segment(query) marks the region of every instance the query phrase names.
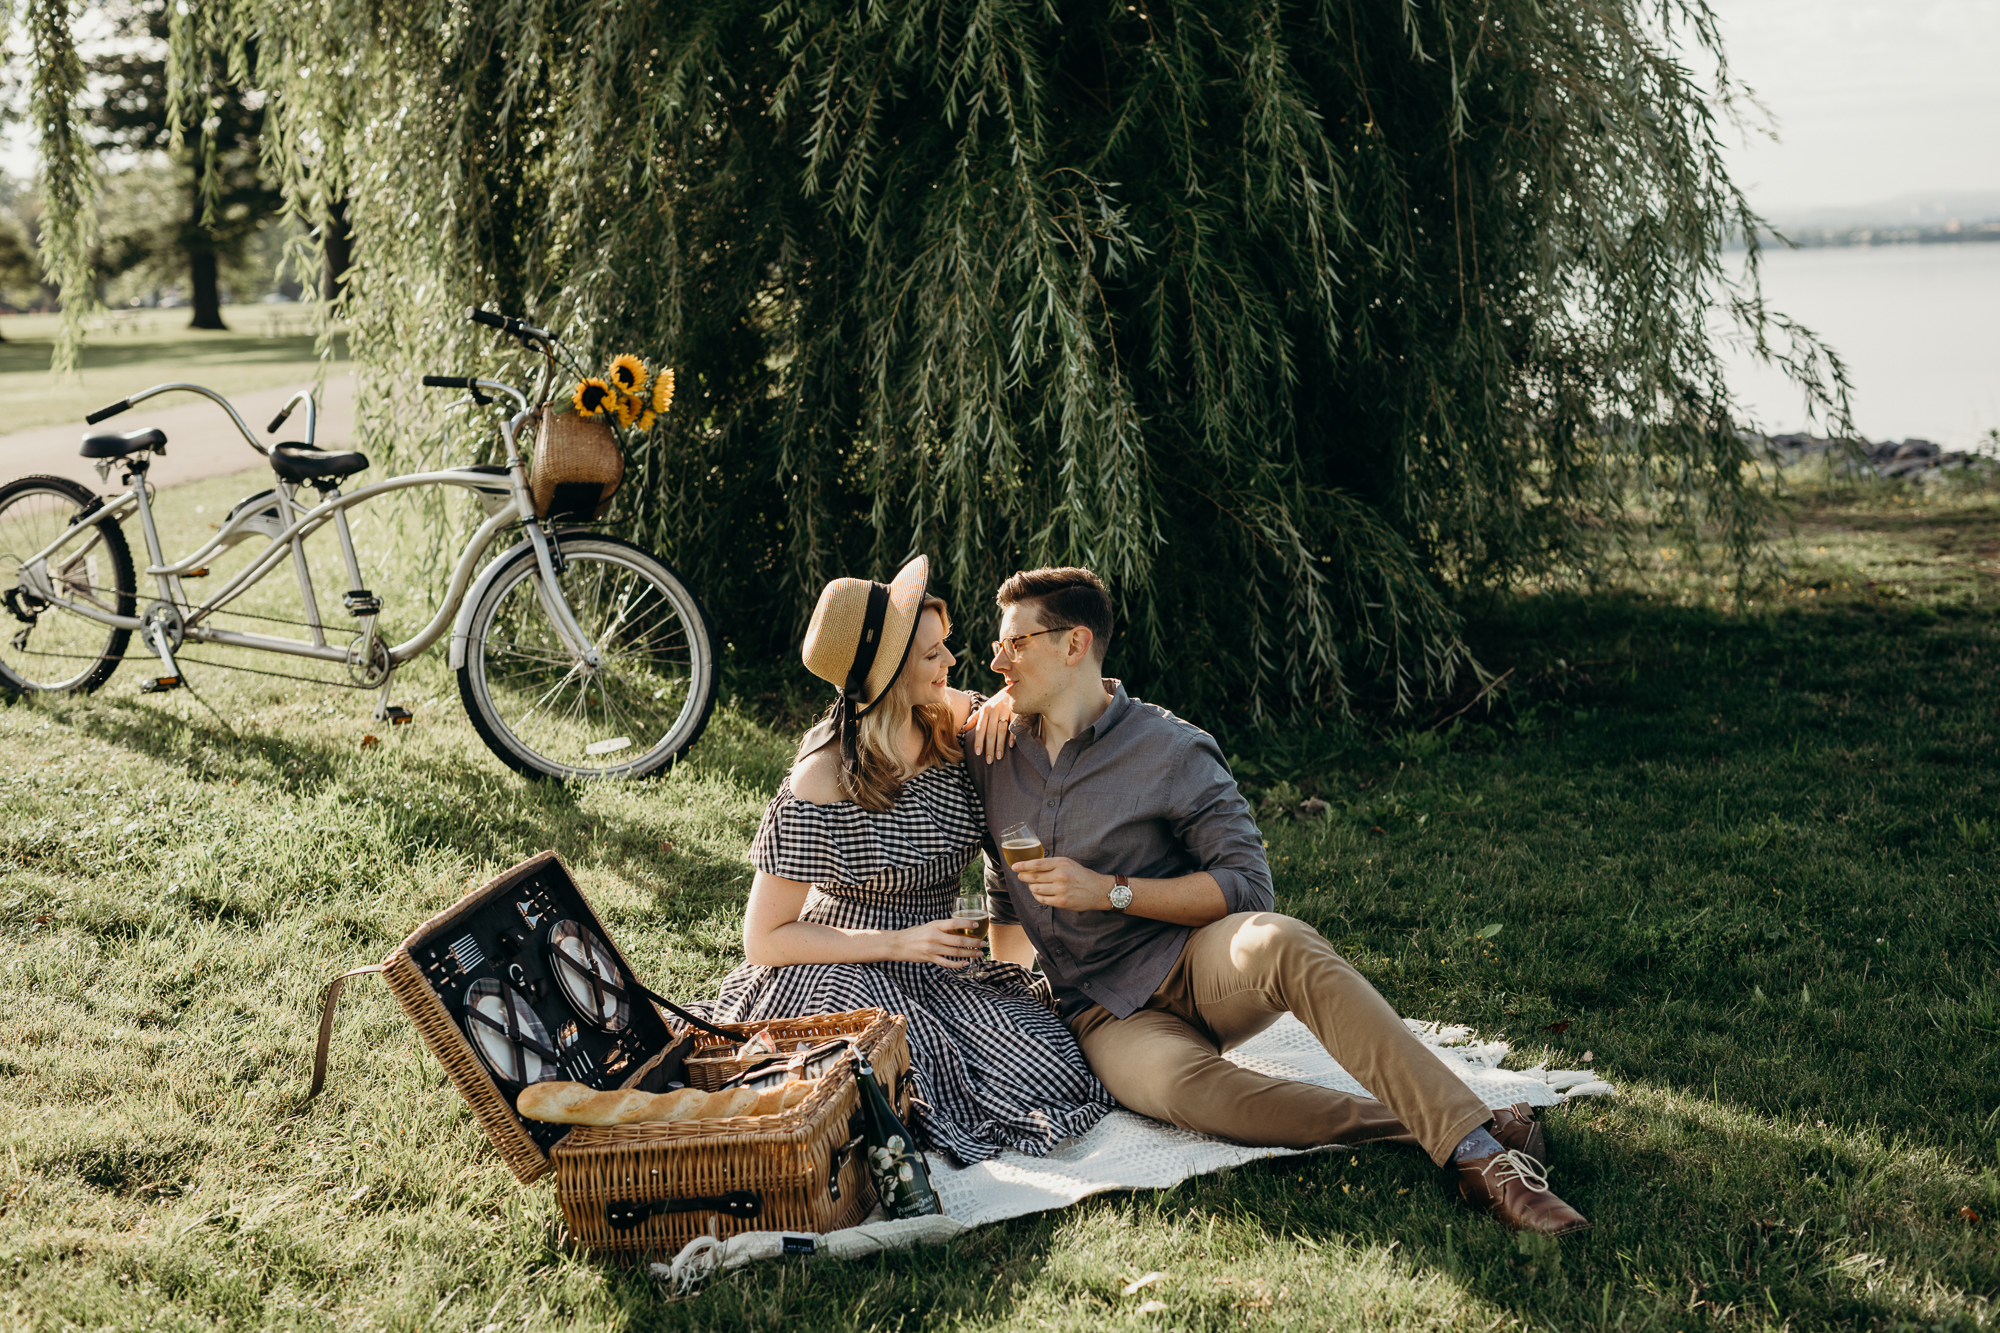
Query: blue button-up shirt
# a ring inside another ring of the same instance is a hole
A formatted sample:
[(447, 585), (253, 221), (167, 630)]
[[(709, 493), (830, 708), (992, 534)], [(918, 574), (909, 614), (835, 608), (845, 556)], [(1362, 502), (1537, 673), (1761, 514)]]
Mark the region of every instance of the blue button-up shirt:
[(1046, 855), (1068, 857), (1093, 871), (1162, 880), (1205, 870), (1217, 880), (1229, 912), (1272, 910), (1274, 895), (1261, 835), (1213, 737), (1162, 708), (1129, 698), (1120, 682), (1105, 680), (1113, 700), (1095, 723), (1065, 744), (1052, 763), (1037, 734), (1036, 718), (1016, 718), (1014, 742), (993, 765), (967, 752), (967, 768), (984, 801), (987, 825), (985, 879), (995, 921), (1020, 924), (1035, 947), (1065, 1019), (1072, 1019), (1096, 1002), (1121, 1019), (1142, 1008), (1178, 960), (1190, 928), (1118, 911), (1070, 911), (1042, 906), (1005, 865), (994, 834), (1023, 821), (1041, 835)]

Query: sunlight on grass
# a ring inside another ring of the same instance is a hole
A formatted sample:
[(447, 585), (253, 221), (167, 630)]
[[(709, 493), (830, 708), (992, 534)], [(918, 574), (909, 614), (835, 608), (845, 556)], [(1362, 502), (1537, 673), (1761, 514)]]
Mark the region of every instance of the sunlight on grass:
[[(635, 786), (526, 784), (502, 769), (466, 723), (440, 650), (397, 677), (418, 721), (392, 731), (372, 719), (372, 693), (191, 667), (196, 694), (138, 697), (135, 662), (92, 698), (24, 701), (0, 710), (0, 1260), (12, 1275), (0, 1308), (19, 1327), (497, 1328), (1546, 1329), (1992, 1328), (2000, 1275), (2000, 938), (1993, 927), (1996, 781), (1995, 500), (1982, 494), (1853, 488), (1805, 495), (1784, 551), (1791, 583), (1741, 608), (1660, 557), (1624, 588), (1479, 603), (1469, 629), (1480, 659), (1508, 682), (1441, 725), (1226, 738), (1268, 836), (1281, 907), (1311, 920), (1413, 1017), (1458, 1020), (1515, 1044), (1514, 1064), (1596, 1069), (1621, 1092), (1549, 1113), (1556, 1185), (1596, 1226), (1560, 1244), (1515, 1236), (1463, 1211), (1426, 1160), (1394, 1148), (1324, 1152), (980, 1229), (951, 1245), (858, 1264), (781, 1263), (739, 1271), (678, 1302), (638, 1271), (594, 1262), (564, 1246), (552, 1188), (517, 1186), (383, 988), (365, 979), (343, 1001), (327, 1093), (302, 1111), (320, 989), (498, 870), (547, 846), (559, 851), (646, 981), (669, 995), (705, 996), (739, 958), (745, 846), (790, 754), (799, 719), (771, 712), (798, 687), (789, 664), (732, 664), (708, 735), (669, 777)], [(261, 480), (251, 473), (163, 493), (170, 546), (188, 544)], [(399, 634), (421, 622), (436, 597), (419, 561), (392, 557), (367, 566)], [(364, 551), (430, 522), (422, 510), (387, 508), (360, 528)], [(245, 611), (287, 616), (289, 581), (273, 581)], [(330, 544), (319, 556), (323, 604), (338, 604)]]
[[(99, 319), (84, 348), (79, 376), (55, 376), (49, 369), (58, 316), (0, 316), (0, 329), (8, 340), (0, 345), (0, 418), (9, 432), (80, 421), (88, 411), (155, 383), (193, 379), (227, 396), (311, 380), (322, 370), (315, 348), (316, 318), (313, 306), (225, 306), (226, 331), (189, 330), (187, 310), (137, 310)], [(336, 335), (334, 367), (344, 368), (345, 335)]]

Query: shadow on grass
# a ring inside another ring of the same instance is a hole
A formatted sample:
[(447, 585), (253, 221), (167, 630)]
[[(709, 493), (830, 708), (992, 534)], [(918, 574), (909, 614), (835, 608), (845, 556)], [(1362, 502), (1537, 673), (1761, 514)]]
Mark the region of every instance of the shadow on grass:
[[(1809, 1132), (1791, 1134), (1697, 1099), (1645, 1097), (1641, 1106), (1609, 1109), (1586, 1103), (1554, 1112), (1558, 1188), (1594, 1219), (1594, 1230), (1559, 1240), (1510, 1232), (1456, 1202), (1453, 1182), (1415, 1151), (1382, 1146), (1262, 1162), (1164, 1190), (1100, 1196), (1066, 1210), (982, 1227), (948, 1245), (855, 1262), (763, 1263), (714, 1280), (695, 1300), (670, 1305), (643, 1271), (615, 1274), (611, 1292), (632, 1328), (772, 1327), (793, 1319), (828, 1328), (916, 1328), (963, 1322), (1105, 1327), (1390, 1326), (1430, 1301), (1450, 1312), (1444, 1322), (1477, 1328), (1509, 1315), (1534, 1328), (1760, 1327), (1795, 1321), (1812, 1327), (1976, 1328), (2000, 1271), (1990, 1246), (1892, 1153)], [(1166, 1275), (1129, 1297), (1123, 1291), (1145, 1265)], [(1166, 1304), (1150, 1325), (1137, 1307), (1151, 1298)]]
[[(234, 330), (217, 333), (191, 333), (171, 339), (149, 338), (126, 340), (100, 339), (87, 342), (81, 350), (81, 370), (116, 369), (144, 364), (163, 365), (169, 362), (225, 361), (241, 365), (310, 363), (317, 357), (314, 336), (265, 337)], [(47, 374), (49, 364), (49, 345), (39, 341), (0, 343), (0, 374)], [(345, 358), (345, 336), (336, 334), (335, 359)]]
[[(475, 861), (505, 861), (548, 847), (572, 864), (587, 864), (645, 879), (672, 863), (676, 889), (664, 899), (680, 912), (709, 907), (707, 890), (734, 879), (741, 870), (740, 856), (706, 853), (699, 846), (677, 845), (670, 850), (642, 824), (611, 811), (586, 808), (590, 782), (530, 781), (507, 770), (481, 747), (467, 756), (402, 749), (395, 754), (394, 786), (444, 794), (453, 800), (427, 802), (408, 812), (387, 810), (396, 840), (405, 845), (436, 843)], [(208, 784), (260, 783), (298, 798), (366, 782), (367, 755), (352, 742), (276, 732), (252, 725), (226, 726), (205, 709), (172, 716), (139, 699), (102, 694), (66, 706), (66, 722), (84, 736), (181, 769), (193, 781)], [(741, 776), (775, 786), (776, 779), (756, 725), (745, 729), (728, 718), (713, 718), (705, 738), (669, 772), (645, 779), (639, 788), (668, 798), (677, 774), (682, 780)], [(480, 818), (468, 822), (460, 811), (477, 808)], [(385, 747), (398, 738), (382, 724)]]
[[(1992, 1154), (1997, 1022), (1991, 864), (2000, 631), (1985, 612), (1947, 621), (1862, 603), (1740, 617), (1608, 595), (1498, 606), (1473, 622), (1489, 666), (1517, 669), (1508, 690), (1451, 726), (1231, 745), (1268, 771), (1239, 770), (1258, 793), (1282, 780), (1329, 800), (1319, 820), (1266, 819), (1281, 907), (1318, 924), (1406, 1011), (1512, 1036), (1520, 1059), (1580, 1068), (1588, 1053), (1625, 1095), (1552, 1115), (1557, 1189), (1594, 1219), (1596, 1231), (1553, 1245), (1517, 1237), (1458, 1208), (1439, 1173), (1413, 1153), (1388, 1148), (1272, 1162), (1160, 1192), (1113, 1197), (976, 1231), (949, 1246), (860, 1264), (761, 1265), (717, 1281), (696, 1300), (670, 1303), (644, 1275), (602, 1269), (612, 1322), (641, 1327), (909, 1327), (954, 1322), (1079, 1328), (1398, 1327), (1808, 1328), (1990, 1325), (2000, 1274), (1989, 1228), (2000, 1207)], [(410, 905), (375, 892), (377, 880), (454, 889), (456, 849), (554, 845), (577, 864), (628, 869), (637, 883), (620, 908), (619, 941), (694, 980), (731, 952), (744, 819), (781, 770), (786, 736), (737, 714), (696, 750), (688, 789), (644, 787), (645, 803), (522, 784), (477, 749), (355, 752), (348, 743), (166, 714), (133, 698), (60, 706), (65, 726), (188, 772), (208, 792), (233, 780), (292, 796), (394, 794), (383, 824), (355, 823), (331, 860), (382, 851), (378, 880), (335, 866), (308, 887), (345, 893), (299, 925), (316, 958), (375, 957)], [(200, 930), (161, 916), (177, 941), (153, 1006), (201, 1008), (222, 1058), (301, 1080), (308, 979), (295, 981), (255, 1059), (234, 1053), (231, 1005), (250, 1009), (296, 944), (281, 932), (224, 987), (198, 971)], [(13, 992), (21, 1006), (39, 1005), (75, 964), (43, 941), (132, 911), (121, 891), (32, 880), (6, 902), (6, 923), (40, 946), (47, 970)], [(706, 824), (659, 881), (658, 806)], [(338, 1298), (401, 1274), (357, 1281), (327, 1250), (313, 1256)], [(98, 1021), (107, 1051), (129, 1043), (82, 998), (43, 1025)], [(251, 935), (235, 922), (203, 948), (238, 955)], [(470, 1234), (490, 1213), (483, 1203), (441, 1221)], [(1156, 1268), (1170, 1275), (1129, 1299), (1122, 1285)], [(424, 1205), (390, 1194), (404, 1228)], [(426, 792), (477, 814), (425, 810)], [(461, 1281), (442, 1271), (424, 1309)], [(408, 1033), (378, 998), (383, 1032)], [(117, 1164), (78, 1159), (110, 1182)], [(124, 868), (100, 857), (105, 885)]]

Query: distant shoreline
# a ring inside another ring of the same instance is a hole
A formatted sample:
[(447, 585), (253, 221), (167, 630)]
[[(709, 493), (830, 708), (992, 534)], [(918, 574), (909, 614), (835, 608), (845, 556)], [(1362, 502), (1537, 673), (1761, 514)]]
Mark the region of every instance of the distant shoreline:
[[(1780, 231), (1762, 230), (1757, 237), (1761, 245), (1773, 249), (1790, 248), (1786, 243), (1801, 249), (1852, 248), (1922, 245), (1952, 245), (2000, 242), (2000, 221), (1983, 221), (1974, 223), (1948, 223), (1940, 225), (1855, 227), (1804, 227)], [(1746, 248), (1740, 240), (1728, 245), (1729, 250), (1741, 251)]]

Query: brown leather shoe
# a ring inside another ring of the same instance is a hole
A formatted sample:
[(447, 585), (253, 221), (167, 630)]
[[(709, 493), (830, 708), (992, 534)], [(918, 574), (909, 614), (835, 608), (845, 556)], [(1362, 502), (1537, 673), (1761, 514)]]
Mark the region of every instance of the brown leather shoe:
[(1535, 1118), (1533, 1107), (1523, 1103), (1493, 1111), (1491, 1132), (1505, 1149), (1522, 1152), (1546, 1170), (1549, 1162), (1543, 1125)]
[(1590, 1228), (1588, 1220), (1548, 1190), (1544, 1169), (1523, 1152), (1510, 1150), (1458, 1164), (1460, 1196), (1473, 1207), (1489, 1211), (1509, 1227), (1557, 1236)]

